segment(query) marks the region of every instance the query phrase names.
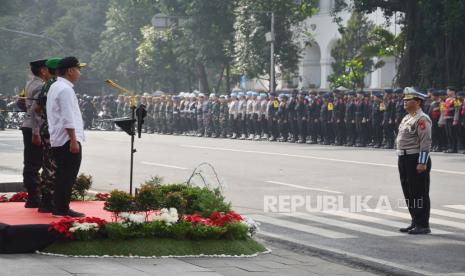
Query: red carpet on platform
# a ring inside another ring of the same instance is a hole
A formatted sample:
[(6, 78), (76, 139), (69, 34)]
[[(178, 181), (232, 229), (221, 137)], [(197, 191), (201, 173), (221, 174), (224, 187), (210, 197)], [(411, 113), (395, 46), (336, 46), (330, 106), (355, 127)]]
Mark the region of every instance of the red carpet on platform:
[[(12, 225), (41, 224), (49, 224), (60, 220), (61, 218), (54, 218), (51, 213), (38, 213), (36, 208), (32, 209), (24, 208), (24, 202), (9, 202), (7, 203), (0, 203), (0, 223)], [(111, 213), (104, 210), (104, 201), (77, 201), (75, 202), (71, 202), (70, 206), (73, 210), (84, 213), (88, 217), (97, 217), (111, 222)]]

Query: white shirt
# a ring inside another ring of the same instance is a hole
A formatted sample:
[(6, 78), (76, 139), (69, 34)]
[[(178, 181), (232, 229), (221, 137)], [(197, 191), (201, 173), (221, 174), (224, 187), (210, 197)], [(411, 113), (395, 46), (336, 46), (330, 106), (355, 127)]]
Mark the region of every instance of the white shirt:
[(82, 143), (85, 139), (84, 134), (82, 116), (81, 112), (79, 108), (79, 103), (74, 91), (72, 83), (66, 79), (61, 77), (58, 77), (56, 82), (51, 85), (48, 93), (46, 106), (50, 137), (51, 147), (59, 147), (64, 145), (70, 138), (66, 130), (67, 129), (74, 129), (77, 141)]

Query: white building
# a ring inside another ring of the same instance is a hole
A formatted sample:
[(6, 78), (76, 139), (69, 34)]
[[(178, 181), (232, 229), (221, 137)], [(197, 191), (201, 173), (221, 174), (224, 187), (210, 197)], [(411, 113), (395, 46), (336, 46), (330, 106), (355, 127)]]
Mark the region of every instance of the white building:
[[(324, 90), (329, 88), (328, 76), (332, 73), (331, 63), (333, 62), (331, 51), (337, 41), (341, 36), (338, 30), (337, 24), (333, 22), (333, 18), (330, 13), (331, 10), (334, 6), (334, 0), (320, 0), (319, 7), (319, 13), (307, 19), (305, 23), (313, 35), (314, 41), (303, 50), (303, 57), (299, 66), (298, 79), (295, 80), (300, 88), (315, 88)], [(367, 77), (366, 83), (366, 87), (373, 88), (384, 88), (391, 87), (393, 79), (395, 75), (395, 62), (394, 58), (384, 58), (385, 64), (382, 68), (376, 70)], [(378, 10), (367, 17), (377, 25), (381, 25), (386, 22), (382, 12)], [(345, 25), (351, 15), (349, 12), (343, 12), (340, 15)], [(400, 27), (393, 24), (390, 28), (391, 32), (395, 33), (400, 31)]]

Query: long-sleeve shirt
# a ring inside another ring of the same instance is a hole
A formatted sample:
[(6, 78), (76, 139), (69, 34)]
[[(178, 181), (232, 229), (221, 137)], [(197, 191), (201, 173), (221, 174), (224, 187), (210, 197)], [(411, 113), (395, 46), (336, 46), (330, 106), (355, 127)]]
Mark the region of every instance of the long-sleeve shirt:
[(82, 115), (79, 107), (79, 103), (74, 91), (73, 86), (74, 86), (71, 82), (64, 78), (58, 77), (57, 80), (50, 88), (46, 105), (48, 125), (49, 125), (50, 139), (51, 147), (59, 147), (64, 145), (70, 138), (66, 129), (74, 129), (77, 141), (82, 143), (85, 139), (84, 134)]

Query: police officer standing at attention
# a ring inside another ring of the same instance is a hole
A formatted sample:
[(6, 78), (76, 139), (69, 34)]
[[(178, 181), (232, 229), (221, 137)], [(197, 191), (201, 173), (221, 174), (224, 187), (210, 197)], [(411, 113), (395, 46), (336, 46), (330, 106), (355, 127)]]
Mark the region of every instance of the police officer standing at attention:
[(21, 130), (22, 130), (24, 146), (24, 157), (23, 180), (24, 185), (28, 193), (28, 198), (24, 208), (38, 208), (40, 203), (39, 194), (39, 185), (40, 181), (39, 172), (42, 166), (42, 148), (40, 136), (40, 125), (41, 118), (33, 109), (33, 104), (34, 100), (41, 91), (45, 81), (51, 78), (46, 65), (46, 60), (39, 60), (37, 61), (30, 62), (31, 73), (35, 76), (25, 85), (26, 107), (26, 116), (23, 122)]
[(431, 145), (431, 120), (422, 110), (421, 105), (426, 96), (407, 86), (404, 91), (404, 108), (408, 112), (401, 122), (396, 140), (398, 159), (398, 166), (402, 188), (408, 209), (412, 219), (411, 225), (405, 228), (401, 228), (399, 232), (407, 232), (410, 234), (427, 234), (431, 232), (429, 227), (430, 207), (430, 200), (429, 196), (430, 180), (431, 162), (429, 154)]

